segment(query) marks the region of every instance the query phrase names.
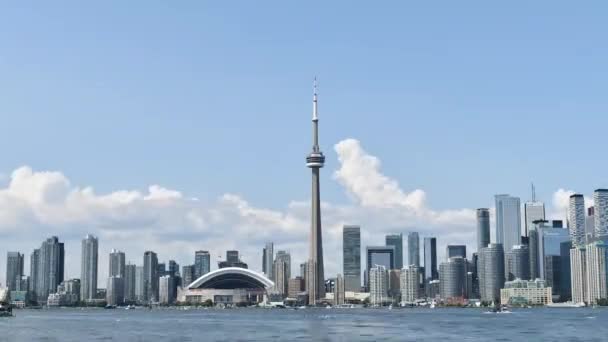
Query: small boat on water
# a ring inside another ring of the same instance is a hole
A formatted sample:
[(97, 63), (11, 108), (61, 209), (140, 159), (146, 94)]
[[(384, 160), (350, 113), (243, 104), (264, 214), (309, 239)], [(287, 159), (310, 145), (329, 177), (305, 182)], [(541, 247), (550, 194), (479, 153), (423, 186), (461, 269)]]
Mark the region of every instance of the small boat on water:
[(564, 302), (562, 303), (555, 303), (547, 304), (546, 307), (551, 308), (581, 308), (586, 306), (587, 305), (583, 302), (578, 303), (570, 302)]
[(0, 288), (0, 317), (11, 317), (13, 316), (12, 312), (12, 308), (10, 302), (10, 292), (5, 288)]

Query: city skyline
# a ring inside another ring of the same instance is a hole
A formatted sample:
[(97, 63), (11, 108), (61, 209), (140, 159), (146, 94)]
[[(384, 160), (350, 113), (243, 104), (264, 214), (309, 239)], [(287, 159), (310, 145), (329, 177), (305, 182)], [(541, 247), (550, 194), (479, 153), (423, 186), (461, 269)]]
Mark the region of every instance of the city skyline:
[[(310, 150), (310, 81), (317, 74), (324, 112), (321, 147), (327, 159), (321, 181), (326, 276), (340, 272), (342, 224), (360, 225), (362, 246), (383, 244), (385, 235), (418, 231), (422, 237), (437, 237), (437, 260), (443, 260), (446, 244), (463, 244), (475, 252), (475, 208), (493, 208), (493, 195), (507, 193), (529, 203), (529, 182), (535, 182), (547, 219), (564, 219), (570, 193), (585, 194), (585, 207), (591, 205), (595, 188), (606, 187), (599, 171), (606, 165), (589, 146), (601, 145), (606, 118), (602, 95), (606, 52), (601, 48), (603, 16), (584, 7), (575, 13), (560, 5), (529, 4), (526, 11), (511, 5), (498, 11), (483, 4), (470, 9), (456, 5), (400, 4), (390, 13), (377, 6), (348, 7), (345, 17), (342, 5), (323, 4), (323, 12), (305, 4), (282, 4), (278, 6), (188, 4), (179, 9), (148, 3), (144, 11), (134, 4), (116, 4), (116, 9), (75, 4), (63, 10), (49, 5), (5, 7), (6, 18), (0, 25), (6, 36), (0, 60), (3, 124), (9, 128), (0, 138), (4, 150), (0, 163), (0, 281), (5, 283), (6, 251), (21, 251), (28, 266), (31, 252), (45, 238), (56, 234), (66, 245), (66, 260), (81, 260), (80, 242), (89, 233), (99, 238), (99, 264), (106, 265), (110, 249), (125, 250), (127, 260), (138, 264), (145, 250), (156, 251), (160, 259), (189, 264), (194, 250), (209, 250), (212, 266), (226, 250), (238, 249), (251, 268), (261, 270), (261, 247), (267, 240), (292, 253), (293, 260), (307, 260), (310, 223), (310, 176), (301, 161)], [(546, 132), (568, 132), (569, 139), (537, 139), (540, 127)], [(66, 278), (80, 277), (81, 271), (77, 261), (66, 264)], [(100, 266), (98, 282), (101, 287), (109, 269)], [(560, 168), (538, 168), (540, 156), (546, 164)], [(575, 24), (564, 29), (563, 16)], [(536, 16), (549, 10), (554, 15)], [(317, 25), (308, 24), (314, 15)]]

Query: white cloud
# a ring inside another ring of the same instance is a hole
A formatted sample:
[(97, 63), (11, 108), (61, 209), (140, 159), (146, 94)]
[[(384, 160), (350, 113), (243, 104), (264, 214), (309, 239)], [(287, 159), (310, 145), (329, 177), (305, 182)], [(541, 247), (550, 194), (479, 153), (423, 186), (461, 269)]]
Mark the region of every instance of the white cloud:
[[(176, 259), (181, 265), (193, 262), (194, 250), (207, 249), (215, 256), (224, 255), (226, 249), (238, 249), (253, 269), (261, 268), (261, 249), (265, 241), (274, 241), (277, 249), (288, 249), (292, 254), (294, 272), (298, 271), (298, 263), (306, 259), (310, 216), (308, 200), (291, 201), (283, 208), (273, 209), (260, 207), (248, 202), (243, 196), (227, 193), (210, 202), (184, 195), (180, 192), (152, 184), (146, 191), (134, 190), (120, 190), (105, 194), (97, 194), (92, 187), (77, 187), (61, 172), (35, 171), (25, 165), (13, 171), (5, 187), (0, 190), (0, 255), (5, 255), (8, 249), (24, 252), (28, 256), (47, 236), (58, 235), (66, 244), (66, 277), (80, 277), (80, 239), (90, 232), (100, 238), (99, 280), (102, 287), (107, 273), (107, 254), (113, 248), (124, 250), (128, 260), (141, 265), (144, 250), (155, 250), (161, 260)], [(341, 228), (343, 224), (359, 224), (362, 228), (362, 246), (383, 243), (384, 234), (417, 230), (424, 236), (438, 236), (440, 256), (446, 243), (468, 244), (471, 248), (475, 243), (475, 214), (473, 209), (435, 210), (428, 206), (425, 192), (418, 189), (405, 191), (397, 181), (382, 173), (379, 159), (367, 153), (356, 139), (346, 139), (335, 145), (339, 166), (333, 177), (354, 201), (346, 204), (322, 203), (325, 260), (327, 276), (340, 272), (342, 255)], [(556, 209), (563, 210), (563, 198), (567, 192), (560, 189), (554, 199)], [(0, 262), (0, 277), (4, 277), (5, 262)]]

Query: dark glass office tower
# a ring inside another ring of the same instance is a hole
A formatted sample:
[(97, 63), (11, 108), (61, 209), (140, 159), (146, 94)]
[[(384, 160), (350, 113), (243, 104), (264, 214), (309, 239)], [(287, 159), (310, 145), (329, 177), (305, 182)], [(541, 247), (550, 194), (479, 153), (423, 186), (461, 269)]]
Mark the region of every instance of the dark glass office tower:
[(396, 269), (403, 269), (403, 238), (402, 234), (394, 234), (392, 235), (387, 235), (385, 242), (387, 246), (391, 246), (395, 247), (395, 251), (394, 258), (395, 256), (394, 267)]
[(351, 226), (347, 225), (343, 227), (343, 261), (344, 283), (344, 287), (345, 291), (350, 291), (359, 292), (361, 287), (361, 243), (360, 226)]
[(436, 238), (432, 237), (424, 238), (424, 258), (425, 276), (425, 280), (428, 281), (438, 279), (437, 263), (437, 259)]

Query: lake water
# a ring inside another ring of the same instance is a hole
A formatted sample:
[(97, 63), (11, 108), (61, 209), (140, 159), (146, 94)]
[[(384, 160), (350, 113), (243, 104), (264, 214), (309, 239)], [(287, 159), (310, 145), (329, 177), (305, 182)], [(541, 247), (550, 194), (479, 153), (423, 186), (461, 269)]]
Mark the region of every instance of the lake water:
[(447, 341), (608, 341), (608, 309), (514, 309), (512, 313), (500, 314), (485, 313), (482, 309), (439, 308), (435, 309), (310, 309), (298, 310), (278, 309), (188, 310), (122, 310), (86, 309), (16, 310), (15, 318), (0, 318), (0, 341), (238, 341), (308, 341)]

